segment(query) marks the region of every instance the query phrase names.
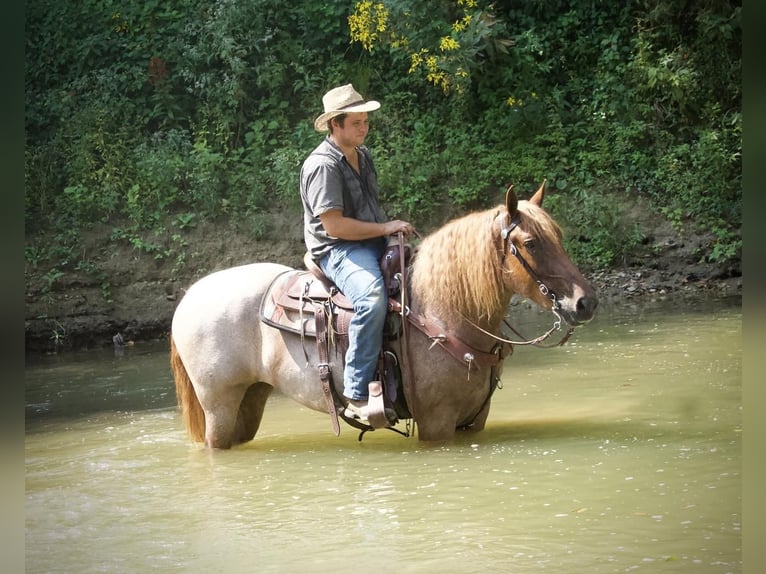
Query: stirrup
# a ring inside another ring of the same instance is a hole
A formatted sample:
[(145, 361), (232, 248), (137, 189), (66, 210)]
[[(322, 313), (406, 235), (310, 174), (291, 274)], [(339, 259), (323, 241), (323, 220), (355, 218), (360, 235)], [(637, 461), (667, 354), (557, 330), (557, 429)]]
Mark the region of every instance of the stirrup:
[(383, 386), (380, 381), (373, 381), (368, 384), (369, 394), (367, 409), (369, 424), (375, 428), (383, 428), (391, 426), (397, 422), (398, 418), (394, 410), (384, 406)]

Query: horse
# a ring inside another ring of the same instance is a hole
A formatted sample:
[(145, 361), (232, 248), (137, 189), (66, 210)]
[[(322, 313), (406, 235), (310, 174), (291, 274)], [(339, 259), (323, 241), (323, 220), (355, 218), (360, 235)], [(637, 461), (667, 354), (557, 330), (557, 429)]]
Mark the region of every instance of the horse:
[[(510, 186), (503, 205), (457, 217), (421, 239), (407, 270), (405, 313), (420, 322), (398, 341), (402, 357), (403, 393), (419, 441), (443, 443), (453, 438), (458, 430), (483, 431), (488, 416), (492, 393), (498, 381), (503, 359), (515, 342), (505, 339), (503, 329), (507, 310), (514, 293), (556, 314), (555, 328), (560, 329), (562, 318), (571, 330), (591, 320), (598, 303), (596, 292), (564, 250), (560, 227), (542, 206), (546, 187), (545, 180), (529, 200), (519, 200)], [(196, 281), (184, 295), (173, 314), (170, 337), (170, 359), (179, 407), (190, 439), (209, 448), (224, 449), (253, 440), (259, 428), (267, 401), (274, 388), (312, 410), (327, 412), (326, 400), (317, 375), (318, 351), (297, 334), (275, 328), (261, 320), (258, 313), (268, 288), (277, 277), (293, 269), (273, 262), (256, 262), (216, 271)], [(336, 353), (329, 361), (332, 385), (342, 394), (342, 358)]]

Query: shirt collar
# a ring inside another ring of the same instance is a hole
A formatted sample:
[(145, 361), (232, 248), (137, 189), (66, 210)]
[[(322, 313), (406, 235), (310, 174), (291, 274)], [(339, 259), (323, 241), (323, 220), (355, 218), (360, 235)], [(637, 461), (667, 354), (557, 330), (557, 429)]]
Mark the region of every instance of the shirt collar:
[[(328, 134), (324, 141), (325, 146), (328, 152), (333, 157), (338, 161), (342, 161), (348, 165), (348, 163), (341, 149), (332, 141)], [(360, 165), (360, 169), (365, 169), (361, 167), (366, 161), (364, 154), (360, 152), (358, 146), (357, 149)]]

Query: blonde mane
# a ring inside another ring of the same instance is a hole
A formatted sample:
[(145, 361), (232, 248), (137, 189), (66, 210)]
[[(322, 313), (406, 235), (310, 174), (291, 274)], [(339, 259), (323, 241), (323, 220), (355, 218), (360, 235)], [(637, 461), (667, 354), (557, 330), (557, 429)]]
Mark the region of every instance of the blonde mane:
[[(450, 222), (424, 239), (420, 245), (412, 267), (411, 282), (413, 297), (420, 311), (437, 315), (447, 322), (459, 322), (465, 318), (481, 322), (495, 318), (499, 312), (504, 312), (512, 293), (506, 285), (503, 276), (505, 272), (501, 258), (502, 243), (499, 226), (495, 222), (498, 215), (507, 213), (504, 205), (487, 211), (472, 213)], [(527, 201), (519, 201), (518, 206), (521, 228), (538, 237), (551, 239), (560, 244), (561, 230), (553, 219), (541, 208)]]
[(450, 222), (423, 240), (418, 249), (412, 269), (411, 284), (413, 296), (421, 310), (442, 316), (446, 320), (461, 321), (463, 317), (475, 320), (492, 316), (502, 304), (502, 271), (499, 248), (499, 237), (492, 237), (498, 232), (493, 222), (502, 209), (472, 213)]

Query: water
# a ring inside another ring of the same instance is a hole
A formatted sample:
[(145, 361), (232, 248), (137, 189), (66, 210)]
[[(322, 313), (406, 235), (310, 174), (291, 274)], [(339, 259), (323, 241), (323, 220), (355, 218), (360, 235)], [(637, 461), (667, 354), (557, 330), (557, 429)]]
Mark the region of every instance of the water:
[[(26, 368), (26, 572), (324, 573), (357, 570), (415, 573), (512, 572), (610, 573), (615, 572), (741, 573), (741, 307), (725, 302), (707, 301), (702, 305), (671, 303), (601, 310), (593, 323), (577, 331), (566, 347), (547, 350), (519, 347), (506, 362), (502, 389), (495, 394), (486, 430), (439, 447), (424, 447), (387, 431), (368, 432), (361, 444), (349, 426), (336, 439), (328, 418), (279, 395), (270, 399), (259, 435), (250, 443), (225, 452), (211, 452), (188, 442), (178, 414), (164, 345), (137, 345), (116, 358), (111, 350), (31, 360)], [(521, 326), (546, 330), (547, 316), (525, 311)]]

